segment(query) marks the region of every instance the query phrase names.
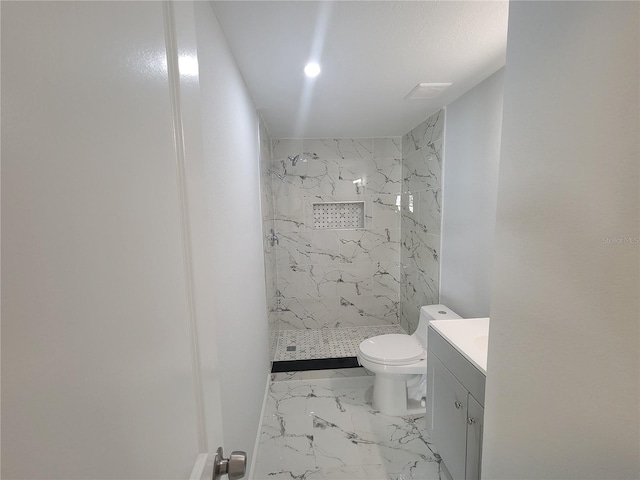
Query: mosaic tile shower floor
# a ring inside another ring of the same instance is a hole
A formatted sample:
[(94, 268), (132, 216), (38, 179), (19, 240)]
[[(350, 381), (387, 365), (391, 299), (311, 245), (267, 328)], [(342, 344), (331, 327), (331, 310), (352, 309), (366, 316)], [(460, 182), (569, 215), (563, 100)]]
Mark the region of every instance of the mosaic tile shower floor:
[(272, 382), (270, 385), (253, 476), (254, 480), (360, 480), (445, 480), (439, 457), (426, 434), (424, 416), (389, 417), (375, 410), (367, 400), (374, 378), (370, 377), (339, 378)]
[(406, 333), (400, 325), (386, 325), (330, 329), (300, 330), (287, 330), (279, 332), (273, 361), (301, 360), (348, 357), (355, 357), (360, 343), (367, 338), (379, 335), (397, 333)]

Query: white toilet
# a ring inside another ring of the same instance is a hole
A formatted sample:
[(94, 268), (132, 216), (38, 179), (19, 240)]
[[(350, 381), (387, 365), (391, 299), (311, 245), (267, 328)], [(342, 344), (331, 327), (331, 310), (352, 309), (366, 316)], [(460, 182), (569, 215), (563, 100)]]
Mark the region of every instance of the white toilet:
[(399, 416), (425, 413), (424, 399), (426, 391), (427, 360), (426, 356), (428, 324), (430, 320), (460, 319), (461, 317), (444, 305), (431, 305), (421, 307), (418, 327), (413, 335), (399, 334), (390, 334), (377, 336), (364, 340), (359, 346), (357, 357), (360, 365), (375, 374), (372, 399), (374, 408), (387, 415)]

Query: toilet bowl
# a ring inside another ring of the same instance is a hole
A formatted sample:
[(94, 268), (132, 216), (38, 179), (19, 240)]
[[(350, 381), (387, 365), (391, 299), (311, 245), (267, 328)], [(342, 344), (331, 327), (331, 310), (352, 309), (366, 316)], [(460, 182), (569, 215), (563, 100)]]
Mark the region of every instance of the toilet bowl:
[(412, 335), (402, 334), (389, 334), (372, 337), (360, 343), (357, 356), (360, 365), (375, 374), (372, 399), (374, 408), (387, 415), (399, 416), (425, 413), (424, 399), (426, 391), (427, 360), (426, 356), (428, 324), (430, 320), (460, 319), (461, 317), (444, 305), (431, 305), (421, 307), (418, 327)]

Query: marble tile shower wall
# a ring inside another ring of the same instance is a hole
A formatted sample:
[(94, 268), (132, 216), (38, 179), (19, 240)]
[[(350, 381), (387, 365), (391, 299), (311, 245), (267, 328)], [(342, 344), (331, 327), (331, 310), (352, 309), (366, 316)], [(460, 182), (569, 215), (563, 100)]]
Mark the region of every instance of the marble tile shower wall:
[(271, 178), (271, 143), (264, 125), (262, 121), (260, 123), (260, 159), (262, 223), (264, 243), (265, 281), (268, 317), (271, 348), (270, 347), (272, 361), (275, 353), (275, 338), (276, 320), (273, 314), (277, 307), (276, 296), (276, 244), (271, 232), (275, 231), (274, 220), (274, 201)]
[(417, 327), (420, 306), (439, 303), (439, 267), (441, 223), (441, 205), (442, 193), (441, 186), (445, 111), (441, 110), (402, 137), (402, 163), (401, 260), (402, 270), (400, 304), (400, 325), (409, 333), (413, 333)]
[[(271, 184), (274, 204), (274, 226), (279, 240), (275, 247), (277, 276), (276, 305), (272, 313), (277, 330), (331, 328), (398, 323), (400, 294), (400, 213), (398, 204), (402, 181), (401, 138), (319, 139), (288, 139), (272, 140)], [(365, 208), (364, 228), (347, 230), (325, 230), (313, 228), (313, 203), (363, 201)]]

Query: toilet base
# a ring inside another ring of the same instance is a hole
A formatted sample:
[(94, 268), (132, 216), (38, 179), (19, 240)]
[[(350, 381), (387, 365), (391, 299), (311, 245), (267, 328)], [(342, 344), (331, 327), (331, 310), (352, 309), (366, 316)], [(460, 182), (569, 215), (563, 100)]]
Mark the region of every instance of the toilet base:
[(407, 381), (416, 377), (416, 375), (408, 374), (402, 374), (386, 375), (382, 373), (376, 373), (373, 387), (372, 398), (372, 403), (373, 407), (385, 415), (394, 416), (401, 416), (421, 414), (426, 414), (426, 407), (421, 405), (422, 402), (407, 398)]

